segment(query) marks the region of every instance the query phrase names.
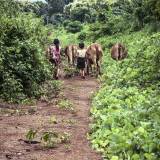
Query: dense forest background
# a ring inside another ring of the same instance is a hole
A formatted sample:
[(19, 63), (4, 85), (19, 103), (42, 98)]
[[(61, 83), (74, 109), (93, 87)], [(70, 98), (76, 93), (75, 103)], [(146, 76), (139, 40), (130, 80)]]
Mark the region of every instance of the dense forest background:
[[(0, 97), (2, 101), (14, 102), (18, 103), (26, 102), (28, 98), (39, 98), (43, 95), (47, 95), (47, 88), (52, 86), (53, 90), (58, 83), (51, 81), (52, 77), (51, 66), (44, 54), (47, 45), (52, 42), (53, 38), (57, 37), (61, 40), (62, 46), (72, 43), (77, 43), (82, 40), (87, 44), (94, 42), (102, 44), (104, 50), (103, 65), (103, 75), (99, 78), (102, 84), (100, 91), (94, 97), (91, 111), (94, 122), (91, 126), (90, 138), (94, 148), (103, 153), (104, 159), (119, 160), (156, 160), (160, 159), (160, 104), (159, 100), (160, 96), (160, 37), (160, 1), (156, 0), (94, 0), (49, 0), (45, 3), (41, 2), (25, 2), (10, 0), (0, 0), (0, 47)], [(127, 47), (129, 55), (124, 61), (116, 62), (110, 58), (110, 47), (117, 42), (121, 42)], [(49, 36), (50, 31), (53, 35)]]

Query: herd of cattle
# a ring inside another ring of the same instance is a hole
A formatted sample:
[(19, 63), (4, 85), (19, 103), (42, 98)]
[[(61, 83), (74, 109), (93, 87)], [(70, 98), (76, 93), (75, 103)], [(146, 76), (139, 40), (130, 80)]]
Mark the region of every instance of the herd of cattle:
[[(86, 74), (89, 75), (89, 72), (95, 71), (96, 73), (96, 75), (101, 74), (101, 65), (103, 54), (102, 46), (101, 45), (97, 43), (94, 43), (87, 47), (85, 47), (86, 51)], [(114, 60), (118, 61), (123, 59), (127, 57), (128, 53), (128, 52), (124, 45), (120, 43), (117, 43), (113, 45), (110, 51), (111, 52), (111, 56)], [(69, 65), (75, 66), (76, 64), (77, 59), (77, 55), (78, 45), (69, 45), (65, 47), (63, 51), (68, 60)], [(47, 53), (48, 55), (48, 52)]]
[[(103, 54), (102, 48), (101, 45), (100, 45), (96, 43), (93, 44), (91, 44), (88, 48), (84, 48), (86, 49), (86, 69), (88, 76), (89, 74), (89, 69), (93, 70), (92, 69), (92, 65), (94, 66), (94, 70), (95, 69), (97, 74), (100, 74), (100, 70), (101, 62)], [(70, 65), (74, 65), (76, 64), (77, 54), (78, 46), (76, 45), (70, 45), (66, 47), (64, 51), (66, 56), (68, 57), (68, 62)]]
[[(92, 67), (93, 65), (95, 72), (96, 70), (96, 75), (101, 74), (101, 65), (103, 54), (102, 46), (101, 45), (97, 43), (94, 43), (84, 49), (86, 49), (86, 71), (88, 76), (91, 69), (91, 72), (93, 68)], [(127, 54), (128, 54), (127, 50), (124, 46), (124, 45), (120, 43), (116, 43), (116, 44), (112, 46), (111, 51), (111, 57), (115, 60), (121, 60), (125, 58), (126, 58)], [(75, 66), (76, 64), (77, 54), (78, 46), (76, 45), (68, 45), (64, 50), (64, 52), (68, 59), (68, 63), (71, 65)]]

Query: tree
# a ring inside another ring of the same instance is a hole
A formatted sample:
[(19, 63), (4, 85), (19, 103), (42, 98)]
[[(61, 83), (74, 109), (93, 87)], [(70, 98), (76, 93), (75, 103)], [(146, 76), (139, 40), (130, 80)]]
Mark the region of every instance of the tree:
[(156, 20), (160, 21), (160, 1), (154, 0), (145, 0), (147, 1), (146, 4), (147, 7), (150, 8), (150, 13), (154, 16)]
[[(4, 16), (5, 15), (6, 15), (10, 17), (16, 16), (20, 10), (19, 4), (17, 3), (13, 0), (6, 0), (8, 1), (4, 0), (1, 0), (0, 9), (0, 14)], [(15, 7), (10, 7), (10, 6), (14, 6)]]
[(65, 1), (63, 0), (46, 0), (46, 1), (48, 4), (48, 12), (50, 16), (56, 13), (63, 13), (64, 8), (65, 4)]
[(41, 16), (46, 14), (47, 12), (47, 4), (40, 1), (35, 2), (31, 2), (25, 1), (27, 2), (20, 2), (22, 1), (18, 2), (22, 12), (30, 12), (34, 13), (38, 16)]
[(45, 28), (41, 19), (36, 17), (32, 14), (25, 14), (22, 12), (20, 12), (20, 7), (18, 3), (13, 0), (1, 0), (0, 11), (1, 14), (0, 19), (0, 69), (0, 98), (6, 101), (19, 103), (28, 98), (34, 97), (35, 98), (39, 98), (39, 96), (43, 94), (42, 87), (45, 81), (50, 79), (51, 75), (51, 67), (44, 54), (44, 46), (48, 39), (47, 34), (49, 29)]

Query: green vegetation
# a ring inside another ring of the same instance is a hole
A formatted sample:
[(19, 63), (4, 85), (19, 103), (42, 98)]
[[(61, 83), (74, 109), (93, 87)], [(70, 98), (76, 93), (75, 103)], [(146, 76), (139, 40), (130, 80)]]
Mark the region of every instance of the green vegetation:
[(50, 148), (54, 148), (58, 142), (59, 141), (58, 136), (59, 135), (55, 132), (50, 131), (48, 132), (44, 132), (41, 138), (42, 141), (45, 146)]
[[(24, 102), (29, 98), (37, 99), (43, 96), (48, 96), (53, 92), (48, 92), (49, 88), (53, 89), (56, 95), (59, 90), (60, 83), (51, 80), (52, 75), (51, 66), (46, 58), (44, 53), (45, 47), (54, 37), (58, 37), (62, 43), (62, 48), (69, 44), (76, 44), (80, 41), (85, 41), (86, 45), (95, 42), (102, 44), (104, 50), (103, 65), (103, 74), (100, 78), (102, 83), (100, 89), (93, 99), (91, 112), (94, 120), (91, 127), (90, 139), (94, 148), (102, 153), (105, 160), (156, 160), (160, 159), (160, 106), (159, 102), (160, 94), (159, 90), (160, 84), (160, 60), (159, 56), (160, 50), (160, 2), (156, 0), (101, 0), (91, 0), (67, 1), (63, 0), (59, 1), (47, 1), (49, 4), (25, 4), (17, 3), (13, 0), (6, 1), (2, 0), (0, 11), (2, 15), (0, 18), (0, 42), (1, 46), (0, 51), (0, 98), (9, 102)], [(113, 44), (121, 41), (127, 48), (129, 55), (125, 60), (116, 62), (110, 57), (110, 49)], [(51, 132), (45, 132), (42, 139), (47, 146), (54, 146), (55, 140), (57, 141), (58, 136)], [(68, 109), (74, 109), (68, 100), (62, 100), (58, 103), (61, 108)], [(65, 71), (69, 73), (75, 72), (74, 70), (66, 68)], [(51, 36), (47, 38), (47, 32), (54, 32)], [(33, 139), (32, 132), (30, 132), (29, 139)], [(36, 17), (43, 15), (43, 20)], [(49, 26), (43, 26), (47, 23), (51, 23)], [(65, 140), (67, 135), (61, 138)], [(54, 118), (50, 121), (56, 122)], [(14, 5), (16, 7), (9, 7)], [(46, 12), (39, 12), (44, 10)]]
[[(0, 51), (0, 88), (1, 92), (0, 93), (0, 99), (13, 103), (26, 103), (26, 99), (30, 98), (35, 99), (39, 99), (42, 95), (44, 96), (48, 94), (48, 88), (46, 89), (47, 83), (52, 89), (53, 94), (56, 87), (56, 94), (57, 92), (57, 85), (53, 82), (50, 83), (49, 81), (52, 77), (52, 68), (45, 55), (45, 47), (49, 40), (47, 36), (48, 28), (43, 25), (43, 21), (31, 14), (27, 14), (20, 12), (19, 5), (12, 0), (8, 1), (2, 1), (0, 11), (2, 15), (0, 18), (0, 42), (1, 46)], [(16, 7), (13, 10), (12, 5)]]
[(68, 32), (75, 33), (80, 32), (83, 27), (82, 26), (80, 22), (78, 21), (73, 21), (75, 22), (70, 22), (66, 25), (68, 26), (65, 26), (65, 28)]
[(35, 137), (36, 137), (37, 131), (37, 130), (30, 129), (26, 135), (27, 140), (30, 142), (32, 142)]
[[(159, 43), (160, 33), (148, 34), (143, 31), (141, 32), (133, 33), (129, 35), (125, 35), (117, 37), (108, 37), (105, 42), (105, 45), (119, 41), (124, 43), (128, 48), (129, 56), (126, 60), (117, 63), (110, 58), (109, 50), (106, 48), (104, 63), (104, 74), (102, 78), (103, 84), (102, 88), (97, 94), (93, 101), (93, 106), (91, 110), (92, 115), (94, 118), (95, 122), (92, 126), (91, 138), (93, 145), (93, 147), (100, 151), (104, 154), (105, 159), (111, 159), (116, 156), (120, 159), (134, 159), (132, 160), (145, 159), (159, 159), (159, 127), (160, 123), (159, 118), (159, 60), (158, 55), (160, 51)], [(103, 42), (103, 39), (99, 40)]]
[[(109, 1), (104, 1), (94, 8), (94, 6), (98, 1), (93, 2), (89, 1), (76, 1), (68, 6), (66, 6), (66, 12), (69, 16), (68, 20), (65, 24), (70, 21), (77, 21), (84, 22), (83, 28), (80, 33), (76, 34), (78, 40), (85, 40), (86, 45), (92, 42), (97, 42), (103, 45), (104, 50), (103, 67), (102, 86), (100, 90), (93, 99), (93, 102), (91, 112), (94, 119), (91, 129), (90, 138), (94, 148), (99, 151), (102, 152), (104, 159), (109, 160), (140, 160), (149, 160), (160, 159), (159, 147), (159, 117), (159, 69), (160, 35), (159, 31), (160, 17), (158, 6), (151, 0), (134, 1), (136, 0), (127, 1), (119, 0), (114, 3), (110, 3)], [(128, 58), (123, 61), (117, 62), (111, 59), (110, 52), (111, 45), (121, 41), (127, 47), (129, 54)], [(90, 21), (85, 17), (90, 16)]]
[[(99, 151), (102, 152), (104, 159), (108, 160), (112, 159), (123, 160), (140, 160), (152, 160), (160, 158), (159, 147), (160, 149), (159, 140), (159, 117), (160, 119), (159, 110), (159, 64), (160, 40), (159, 42), (160, 35), (158, 26), (159, 24), (159, 16), (158, 11), (155, 17), (154, 5), (151, 13), (147, 7), (152, 1), (123, 1), (119, 1), (110, 5), (108, 5), (110, 9), (105, 11), (105, 21), (96, 21), (95, 23), (89, 24), (87, 30), (83, 30), (86, 34), (86, 41), (92, 42), (95, 41), (101, 44), (104, 48), (103, 69), (103, 76), (101, 77), (102, 85), (100, 90), (93, 99), (91, 112), (94, 119), (91, 129), (90, 138), (94, 148)], [(117, 62), (111, 59), (110, 52), (111, 45), (121, 41), (127, 47), (129, 54), (128, 58), (123, 61)], [(155, 18), (151, 20), (145, 21), (143, 20), (153, 16)], [(127, 9), (130, 4), (130, 11)]]
[(58, 122), (57, 118), (55, 117), (57, 116), (51, 116), (49, 122), (52, 124), (57, 124)]
[[(69, 133), (65, 132), (60, 133), (53, 131), (46, 131), (42, 133), (40, 133), (40, 132), (36, 130), (31, 129), (27, 132), (26, 137), (26, 139), (30, 142), (28, 143), (33, 143), (33, 140), (37, 138), (39, 138), (40, 139), (40, 143), (44, 145), (44, 147), (50, 148), (54, 148), (58, 145), (56, 144), (59, 144), (65, 143), (66, 144), (70, 142), (70, 139), (71, 135)], [(39, 143), (38, 141), (34, 141), (38, 143)]]
[(58, 104), (59, 108), (69, 110), (74, 111), (74, 109), (73, 105), (69, 100), (63, 99), (59, 101)]

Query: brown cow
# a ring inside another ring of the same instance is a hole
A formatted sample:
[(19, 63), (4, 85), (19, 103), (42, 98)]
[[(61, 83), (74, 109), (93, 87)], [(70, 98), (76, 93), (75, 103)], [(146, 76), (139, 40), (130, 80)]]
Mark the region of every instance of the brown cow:
[(127, 57), (128, 53), (127, 49), (125, 48), (123, 44), (119, 43), (118, 43), (114, 45), (113, 46), (111, 49), (111, 56), (113, 59), (119, 61), (117, 60), (121, 60)]
[(71, 65), (75, 65), (76, 64), (77, 52), (78, 46), (76, 45), (68, 45), (65, 49), (64, 51), (66, 56), (68, 57), (68, 63)]
[(92, 65), (94, 65), (94, 67), (96, 70), (96, 74), (98, 77), (98, 74), (101, 74), (101, 70), (100, 67), (101, 69), (101, 64), (103, 53), (102, 48), (100, 44), (95, 43), (93, 44), (92, 44), (88, 47), (86, 52), (87, 64), (87, 73), (89, 76), (89, 68), (93, 69), (92, 68)]

